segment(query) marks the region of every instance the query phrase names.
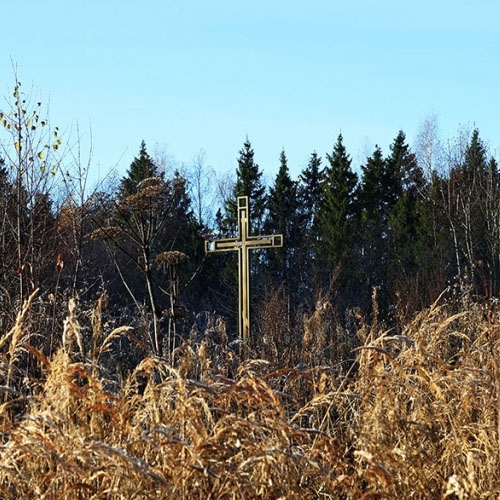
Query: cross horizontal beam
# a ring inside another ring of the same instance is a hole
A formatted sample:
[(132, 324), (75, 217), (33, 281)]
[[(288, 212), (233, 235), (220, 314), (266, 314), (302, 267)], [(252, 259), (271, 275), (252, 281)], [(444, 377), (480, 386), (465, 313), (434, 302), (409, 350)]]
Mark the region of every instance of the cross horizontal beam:
[(275, 248), (283, 246), (283, 241), (281, 233), (280, 235), (256, 236), (250, 236), (244, 241), (238, 238), (230, 238), (215, 240), (209, 240), (205, 241), (205, 249), (206, 253), (217, 252), (235, 251), (245, 247), (250, 249), (267, 248)]

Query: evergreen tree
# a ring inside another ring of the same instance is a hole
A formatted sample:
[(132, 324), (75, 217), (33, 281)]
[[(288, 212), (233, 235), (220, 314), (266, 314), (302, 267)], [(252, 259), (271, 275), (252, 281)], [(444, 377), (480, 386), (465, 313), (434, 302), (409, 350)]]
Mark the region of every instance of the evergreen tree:
[(304, 296), (311, 295), (317, 291), (318, 253), (317, 252), (320, 236), (318, 212), (322, 196), (322, 188), (325, 172), (321, 165), (322, 161), (316, 152), (312, 152), (307, 167), (302, 171), (299, 178), (298, 195), (299, 204), (298, 211), (298, 218), (299, 230), (297, 236), (297, 271), (299, 275), (297, 286), (299, 293)]
[(266, 189), (261, 180), (262, 174), (258, 165), (254, 159), (254, 152), (248, 137), (239, 153), (238, 164), (236, 172), (236, 182), (233, 189), (233, 198), (225, 200), (225, 215), (222, 221), (221, 231), (226, 234), (234, 234), (237, 229), (237, 197), (244, 196), (249, 196), (251, 230), (256, 234), (262, 230), (266, 200), (265, 193)]
[(138, 157), (135, 157), (128, 170), (127, 171), (127, 175), (121, 179), (119, 190), (119, 198), (123, 198), (130, 195), (137, 193), (139, 184), (146, 179), (160, 176), (158, 169), (147, 151), (144, 139), (141, 143)]
[[(362, 166), (362, 178), (359, 193), (361, 222), (359, 238), (357, 242), (359, 246), (358, 251), (359, 264), (358, 268), (360, 273), (358, 298), (362, 307), (367, 310), (370, 306), (373, 287), (378, 287), (383, 293), (387, 293), (388, 236), (388, 212), (395, 202), (397, 195), (394, 191), (395, 186), (393, 180), (387, 169), (387, 164), (380, 149), (377, 145), (372, 156), (367, 158), (366, 164)], [(388, 307), (388, 301), (384, 296), (383, 307)]]
[(267, 208), (267, 216), (264, 229), (267, 234), (283, 234), (283, 248), (278, 251), (272, 251), (266, 252), (266, 259), (268, 263), (268, 267), (273, 277), (280, 282), (285, 281), (288, 287), (290, 285), (293, 272), (296, 268), (297, 244), (297, 233), (299, 229), (298, 214), (297, 183), (291, 180), (285, 150), (280, 153), (280, 167), (274, 183), (269, 192)]
[(466, 149), (464, 163), (461, 169), (465, 175), (469, 177), (469, 183), (474, 181), (473, 175), (480, 173), (485, 173), (487, 165), (487, 155), (486, 148), (483, 142), (480, 138), (478, 129), (475, 129), (472, 134), (471, 140)]
[(325, 175), (325, 170), (321, 166), (322, 161), (316, 152), (312, 152), (307, 168), (302, 171), (300, 178), (300, 183), (298, 193), (301, 208), (302, 218), (302, 230), (309, 244), (315, 247), (319, 237), (318, 214), (320, 202), (322, 198), (322, 185)]
[(388, 233), (389, 237), (388, 274), (388, 287), (392, 295), (397, 297), (401, 307), (403, 301), (408, 313), (412, 313), (426, 304), (426, 291), (422, 289), (421, 282), (422, 276), (429, 276), (432, 272), (431, 267), (436, 261), (432, 241), (429, 214), (429, 206), (426, 202), (426, 198), (429, 188), (422, 169), (418, 164), (415, 156), (406, 142), (405, 135), (401, 130), (391, 146), (391, 153), (386, 160), (387, 169), (393, 177), (394, 194), (397, 198), (395, 203), (393, 199), (388, 209)]
[(365, 164), (361, 166), (362, 176), (359, 194), (363, 216), (363, 222), (367, 222), (371, 220), (378, 221), (383, 219), (385, 214), (387, 205), (384, 180), (386, 167), (382, 152), (380, 148), (376, 146), (372, 156), (368, 157)]
[(334, 147), (332, 154), (327, 154), (328, 165), (325, 171), (325, 177), (321, 185), (322, 196), (319, 207), (319, 216), (321, 240), (320, 245), (320, 252), (329, 277), (335, 268), (340, 269), (353, 257), (352, 245), (354, 236), (354, 217), (356, 213), (356, 203), (355, 194), (358, 179), (356, 173), (351, 170), (351, 160), (347, 153), (343, 143), (343, 138), (340, 134)]

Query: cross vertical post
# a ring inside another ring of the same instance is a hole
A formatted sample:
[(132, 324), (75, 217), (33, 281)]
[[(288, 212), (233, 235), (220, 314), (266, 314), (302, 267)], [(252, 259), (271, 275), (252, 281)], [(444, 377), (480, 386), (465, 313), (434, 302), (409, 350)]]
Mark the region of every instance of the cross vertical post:
[(270, 248), (283, 247), (283, 238), (282, 234), (257, 236), (250, 235), (250, 220), (248, 196), (237, 197), (238, 236), (235, 238), (230, 238), (215, 240), (205, 240), (205, 249), (206, 253), (231, 251), (238, 251), (239, 298), (238, 303), (239, 308), (238, 331), (239, 337), (242, 342), (242, 352), (246, 358), (246, 353), (250, 332), (250, 265), (249, 253), (251, 249)]

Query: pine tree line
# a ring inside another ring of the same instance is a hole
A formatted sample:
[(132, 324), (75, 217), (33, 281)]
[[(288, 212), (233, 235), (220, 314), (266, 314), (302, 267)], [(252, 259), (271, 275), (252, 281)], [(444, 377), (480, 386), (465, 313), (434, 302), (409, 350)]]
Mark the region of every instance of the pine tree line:
[(237, 227), (236, 197), (250, 196), (253, 234), (283, 233), (285, 245), (279, 250), (253, 252), (251, 266), (253, 319), (257, 325), (264, 306), (277, 292), (287, 305), (287, 317), (291, 324), (302, 311), (314, 308), (318, 300), (328, 303), (341, 322), (351, 312), (397, 326), (403, 313), (407, 318), (435, 300), (445, 289), (450, 296), (466, 292), (480, 299), (494, 300), (500, 290), (500, 176), (497, 161), (490, 155), (477, 130), (438, 157), (433, 139), (421, 133), (416, 154), (399, 131), (386, 156), (378, 145), (356, 173), (341, 134), (324, 158), (314, 151), (298, 179), (292, 179), (285, 150), (277, 158), (277, 172), (270, 187), (264, 185), (251, 142), (246, 139), (237, 159), (237, 167), (230, 191), (226, 191), (213, 223), (206, 222), (201, 190), (205, 164), (198, 163), (197, 176), (165, 171), (149, 154), (144, 141), (125, 175), (116, 186), (86, 195), (83, 182), (88, 171), (79, 164), (73, 174), (62, 167), (64, 157), (55, 157), (61, 142), (56, 128), (49, 129), (48, 121), (41, 118), (41, 103), (32, 103), (22, 93), (18, 82), (12, 112), (0, 114), (4, 130), (0, 160), (0, 222), (1, 226), (0, 325), (4, 330), (13, 322), (15, 311), (34, 289), (40, 289), (38, 305), (48, 336), (38, 342), (52, 350), (60, 338), (56, 320), (66, 299), (76, 296), (83, 302), (107, 296), (109, 322), (131, 321), (139, 334), (128, 340), (146, 352), (168, 356), (197, 328), (202, 329), (213, 314), (225, 316), (230, 334), (234, 335), (237, 312), (236, 256), (228, 254), (206, 257), (202, 242), (210, 236), (234, 236)]

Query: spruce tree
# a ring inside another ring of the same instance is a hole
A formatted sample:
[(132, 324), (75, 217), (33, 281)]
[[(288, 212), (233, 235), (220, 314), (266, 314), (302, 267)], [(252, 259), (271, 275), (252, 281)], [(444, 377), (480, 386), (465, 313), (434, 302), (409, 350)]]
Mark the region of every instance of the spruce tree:
[(303, 296), (312, 296), (317, 290), (318, 254), (318, 243), (320, 238), (319, 223), (319, 208), (322, 196), (322, 184), (325, 174), (324, 169), (321, 165), (323, 159), (314, 151), (310, 157), (307, 167), (302, 171), (299, 178), (298, 195), (299, 204), (298, 211), (298, 222), (299, 226), (297, 246), (297, 271), (299, 275), (297, 283)]
[(412, 313), (428, 303), (427, 291), (423, 289), (421, 280), (423, 276), (432, 276), (432, 267), (436, 261), (432, 240), (432, 230), (430, 224), (430, 206), (427, 199), (430, 187), (425, 178), (423, 171), (406, 141), (405, 135), (401, 130), (391, 146), (391, 154), (386, 158), (387, 169), (393, 177), (394, 192), (393, 196), (397, 200), (392, 200), (388, 207), (388, 286), (393, 296), (406, 308), (407, 313)]
[(487, 154), (485, 146), (479, 135), (479, 130), (475, 129), (472, 134), (470, 141), (466, 149), (464, 163), (461, 169), (465, 175), (469, 176), (469, 181), (473, 181), (472, 175), (486, 172), (487, 162)]
[(139, 154), (133, 161), (127, 171), (127, 175), (121, 179), (120, 185), (118, 191), (120, 199), (133, 194), (136, 194), (138, 189), (138, 184), (148, 178), (160, 176), (158, 169), (156, 165), (146, 150), (146, 145), (144, 140), (141, 142)]
[(280, 281), (286, 281), (290, 285), (291, 274), (295, 266), (297, 235), (299, 229), (298, 214), (297, 183), (291, 179), (285, 150), (280, 153), (280, 167), (273, 186), (269, 190), (267, 209), (267, 216), (264, 229), (267, 234), (283, 234), (283, 248), (278, 251), (266, 252), (266, 258), (271, 276)]
[(317, 152), (313, 152), (306, 168), (301, 173), (298, 193), (302, 216), (302, 229), (309, 244), (315, 246), (319, 237), (318, 218), (319, 205), (322, 197), (322, 185), (326, 171), (321, 166), (322, 161)]
[(328, 164), (325, 171), (325, 177), (321, 185), (322, 195), (319, 210), (320, 232), (321, 236), (320, 251), (328, 276), (336, 269), (341, 269), (352, 256), (352, 244), (354, 236), (354, 217), (356, 213), (356, 201), (355, 196), (358, 179), (356, 174), (351, 168), (351, 160), (346, 151), (341, 133), (340, 133), (331, 155), (327, 153)]
[(266, 200), (265, 193), (266, 189), (261, 180), (262, 176), (259, 166), (254, 159), (254, 151), (248, 137), (244, 143), (243, 148), (239, 151), (238, 164), (236, 171), (236, 181), (232, 193), (234, 198), (225, 200), (225, 215), (222, 220), (221, 231), (226, 234), (235, 234), (237, 227), (237, 197), (244, 196), (249, 196), (251, 229), (256, 234), (262, 230)]
[[(394, 185), (387, 171), (387, 164), (380, 148), (376, 146), (372, 156), (368, 157), (362, 168), (362, 177), (358, 195), (360, 203), (360, 216), (361, 216), (359, 237), (357, 241), (358, 246), (359, 272), (358, 296), (360, 301), (359, 305), (366, 311), (370, 310), (372, 290), (376, 286), (383, 294), (387, 292), (388, 232), (388, 209), (395, 200)], [(388, 306), (387, 297), (384, 297), (382, 310)]]

